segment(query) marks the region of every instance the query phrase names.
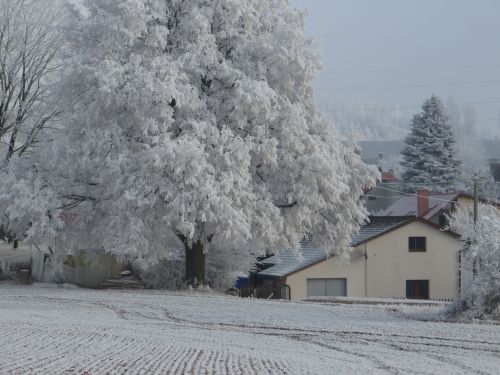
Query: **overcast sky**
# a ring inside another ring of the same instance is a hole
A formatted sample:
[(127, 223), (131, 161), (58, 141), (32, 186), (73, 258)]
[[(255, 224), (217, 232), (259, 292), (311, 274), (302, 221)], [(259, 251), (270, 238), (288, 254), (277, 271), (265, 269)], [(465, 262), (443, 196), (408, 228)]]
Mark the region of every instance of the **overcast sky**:
[(317, 100), (321, 108), (325, 109), (333, 99), (360, 100), (379, 103), (388, 107), (405, 107), (420, 106), (424, 99), (434, 93), (446, 99), (451, 96), (460, 104), (468, 102), (473, 103), (477, 113), (478, 127), (486, 134), (500, 134), (500, 0), (290, 0), (292, 4), (308, 10), (307, 30), (317, 41), (323, 57), (324, 71), (315, 84)]

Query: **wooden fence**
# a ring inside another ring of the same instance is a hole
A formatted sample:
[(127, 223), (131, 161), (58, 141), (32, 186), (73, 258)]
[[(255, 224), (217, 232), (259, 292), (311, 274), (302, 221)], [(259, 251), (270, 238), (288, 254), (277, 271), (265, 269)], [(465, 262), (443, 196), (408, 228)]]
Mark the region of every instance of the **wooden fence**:
[(290, 286), (283, 284), (277, 284), (275, 285), (259, 285), (255, 286), (251, 285), (242, 286), (239, 290), (239, 297), (246, 298), (278, 299), (281, 300), (290, 300)]

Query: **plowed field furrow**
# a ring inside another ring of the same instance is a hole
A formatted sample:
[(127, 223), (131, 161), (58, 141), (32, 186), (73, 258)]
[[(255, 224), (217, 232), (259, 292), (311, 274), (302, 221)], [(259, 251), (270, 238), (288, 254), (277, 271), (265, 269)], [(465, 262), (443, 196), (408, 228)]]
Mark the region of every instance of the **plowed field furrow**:
[(272, 375), (389, 374), (500, 374), (500, 326), (491, 324), (474, 325), (416, 321), (394, 313), (382, 306), (344, 306), (247, 300), (211, 295), (186, 295), (138, 291), (92, 291), (81, 289), (61, 289), (48, 286), (22, 287), (0, 284), (0, 374), (75, 374), (98, 375), (112, 374), (193, 375)]

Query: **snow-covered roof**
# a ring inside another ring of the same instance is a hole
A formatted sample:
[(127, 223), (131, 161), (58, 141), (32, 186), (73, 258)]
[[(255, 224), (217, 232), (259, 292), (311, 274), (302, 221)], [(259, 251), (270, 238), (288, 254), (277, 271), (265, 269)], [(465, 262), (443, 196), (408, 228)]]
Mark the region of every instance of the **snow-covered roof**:
[[(417, 216), (417, 196), (404, 196), (399, 199), (381, 213), (378, 215), (385, 217), (399, 217), (408, 216), (413, 217)], [(424, 214), (423, 218), (428, 220), (445, 208), (452, 202), (456, 200), (463, 192), (452, 192), (450, 193), (431, 193), (429, 196), (429, 210)]]
[[(311, 265), (326, 259), (327, 256), (324, 250), (314, 246), (311, 241), (305, 241), (301, 243), (301, 256), (297, 257), (294, 251), (290, 249), (283, 250), (283, 251), (260, 262), (271, 267), (257, 273), (262, 277), (280, 278), (298, 271)], [(357, 246), (363, 243), (381, 235), (407, 222), (412, 220), (408, 218), (391, 218), (387, 219), (375, 219), (369, 224), (362, 227), (358, 235), (354, 236), (351, 242), (351, 246)]]
[(283, 250), (278, 254), (270, 257), (260, 262), (272, 266), (258, 273), (259, 276), (274, 277), (282, 277), (322, 260), (327, 258), (325, 251), (313, 246), (311, 242), (306, 241), (301, 244), (301, 258), (297, 257), (295, 253), (290, 249)]
[(362, 227), (357, 235), (352, 238), (351, 242), (351, 246), (354, 247), (381, 235), (409, 221), (409, 219), (405, 217), (401, 218), (372, 218), (371, 223)]

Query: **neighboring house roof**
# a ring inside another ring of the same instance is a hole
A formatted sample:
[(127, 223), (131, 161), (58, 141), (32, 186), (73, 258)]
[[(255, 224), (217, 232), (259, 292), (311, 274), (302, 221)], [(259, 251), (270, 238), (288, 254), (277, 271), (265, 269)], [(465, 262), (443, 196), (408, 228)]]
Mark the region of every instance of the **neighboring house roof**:
[[(262, 277), (281, 278), (324, 260), (328, 257), (324, 250), (314, 246), (311, 241), (305, 241), (301, 243), (301, 256), (298, 258), (294, 251), (290, 249), (283, 250), (278, 254), (265, 259), (261, 263), (272, 266), (261, 271), (257, 274)], [(354, 247), (384, 234), (414, 219), (406, 217), (402, 218), (396, 218), (374, 218), (371, 223), (362, 227), (357, 235), (353, 237), (350, 245)]]
[[(413, 195), (411, 196), (406, 196), (399, 198), (396, 202), (380, 213), (380, 216), (387, 217), (400, 217), (404, 216), (415, 217), (417, 216), (417, 197)], [(429, 196), (429, 208), (422, 218), (428, 220), (444, 209), (448, 207), (450, 203), (456, 201), (458, 197), (463, 195), (463, 192), (452, 192), (450, 193), (431, 193)]]
[[(430, 193), (429, 198), (429, 208), (422, 217), (424, 220), (429, 220), (437, 214), (449, 208), (450, 204), (457, 201), (458, 198), (463, 197), (473, 200), (474, 198), (471, 194), (461, 191), (455, 191), (457, 192), (441, 193)], [(417, 217), (417, 197), (414, 195), (408, 195), (400, 198), (386, 209), (379, 213), (377, 216), (384, 217)], [(499, 207), (498, 203), (489, 201), (479, 196), (479, 202), (486, 203)]]
[(381, 174), (381, 178), (382, 182), (391, 182), (399, 180), (393, 175), (393, 174), (389, 172), (383, 171)]

